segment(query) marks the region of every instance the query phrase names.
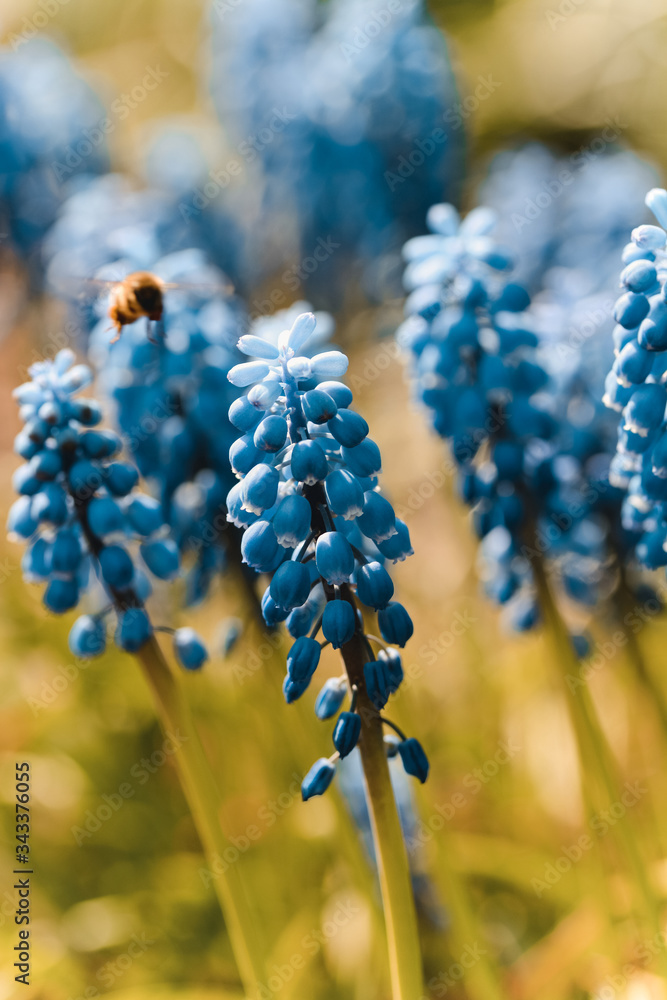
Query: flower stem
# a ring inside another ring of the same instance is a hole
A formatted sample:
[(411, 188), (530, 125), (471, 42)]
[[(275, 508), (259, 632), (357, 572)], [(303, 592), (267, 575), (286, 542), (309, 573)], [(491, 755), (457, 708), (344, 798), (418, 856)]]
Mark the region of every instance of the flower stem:
[[(359, 746), (364, 774), (367, 799), (377, 860), (386, 926), (393, 1000), (419, 1000), (423, 993), (423, 973), (416, 913), (407, 854), (391, 781), (384, 743), (381, 717), (368, 698), (364, 682), (363, 667), (367, 657), (363, 638), (357, 633), (341, 650), (350, 684), (358, 687), (357, 708), (362, 724)], [(347, 586), (342, 586), (340, 595), (354, 604), (354, 599)]]
[[(592, 795), (603, 799), (605, 810), (621, 802), (621, 792), (615, 766), (597, 718), (591, 696), (585, 684), (574, 692), (566, 683), (567, 698), (581, 756), (584, 781)], [(634, 878), (644, 929), (650, 929), (651, 933), (661, 933), (658, 902), (648, 877), (646, 867), (638, 849), (634, 833), (627, 822), (627, 810), (612, 827), (618, 848)], [(579, 667), (569, 634), (554, 600), (543, 563), (535, 558), (533, 567), (546, 626), (554, 642), (557, 660), (564, 681), (570, 671), (575, 676)], [(593, 776), (597, 777), (601, 787), (593, 789)]]
[[(151, 638), (136, 654), (156, 701), (162, 725), (166, 732), (179, 735), (181, 741), (176, 758), (183, 789), (208, 862), (214, 872), (218, 871), (219, 861), (230, 846), (220, 825), (221, 795), (203, 748), (188, 705), (179, 684), (171, 671), (155, 638)], [(231, 864), (214, 879), (214, 886), (223, 914), (247, 999), (254, 1000), (259, 997), (261, 983), (265, 982), (262, 950), (257, 940), (258, 921), (251, 912), (238, 866)]]

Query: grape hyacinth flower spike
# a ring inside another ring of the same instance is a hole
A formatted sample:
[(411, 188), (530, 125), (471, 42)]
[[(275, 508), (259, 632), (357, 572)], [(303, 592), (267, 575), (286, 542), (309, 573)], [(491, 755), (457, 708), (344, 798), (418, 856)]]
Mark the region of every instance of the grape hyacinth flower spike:
[[(315, 316), (305, 312), (273, 343), (251, 335), (240, 338), (238, 348), (252, 359), (231, 369), (228, 377), (234, 385), (249, 389), (230, 409), (230, 419), (240, 432), (229, 457), (239, 480), (227, 496), (228, 516), (245, 529), (242, 545), (243, 556), (252, 567), (272, 577), (261, 604), (267, 625), (285, 621), (294, 642), (288, 654), (284, 693), (289, 704), (303, 695), (317, 669), (324, 646), (340, 650), (345, 669), (345, 679), (327, 683), (315, 709), (320, 719), (336, 716), (349, 690), (350, 708), (338, 715), (333, 734), (335, 753), (314, 763), (301, 785), (304, 800), (325, 792), (334, 777), (336, 762), (359, 745), (373, 823), (388, 931), (391, 973), (395, 999), (421, 995), (421, 964), (407, 859), (389, 776), (382, 726), (396, 727), (381, 714), (391, 694), (397, 691), (403, 676), (400, 655), (391, 645), (405, 646), (414, 629), (407, 610), (394, 599), (394, 585), (384, 563), (403, 560), (412, 553), (408, 530), (379, 491), (380, 452), (363, 417), (352, 409), (353, 393), (339, 380), (347, 370), (348, 358), (334, 349), (307, 358), (301, 352), (316, 329)], [(408, 772), (425, 781), (428, 765), (421, 746), (398, 731), (406, 748), (400, 755)], [(380, 637), (366, 633), (362, 608), (367, 616), (376, 611)]]
[[(8, 528), (11, 537), (27, 542), (22, 567), (26, 580), (46, 583), (43, 601), (48, 610), (59, 615), (73, 609), (96, 581), (108, 604), (99, 613), (80, 616), (71, 629), (69, 643), (73, 655), (86, 659), (103, 654), (106, 646), (105, 614), (116, 611), (115, 642), (120, 648), (135, 655), (154, 694), (165, 734), (180, 732), (183, 737), (176, 759), (183, 787), (209, 863), (213, 864), (230, 847), (219, 825), (220, 792), (205, 755), (178, 680), (167, 663), (153, 632), (162, 631), (172, 634), (174, 656), (186, 672), (198, 671), (208, 658), (205, 646), (193, 628), (153, 628), (143, 603), (151, 589), (146, 569), (157, 579), (169, 580), (179, 572), (178, 550), (166, 532), (159, 503), (135, 489), (139, 476), (134, 465), (116, 458), (122, 441), (114, 432), (99, 428), (103, 413), (96, 400), (77, 397), (78, 392), (93, 381), (89, 367), (74, 363), (74, 352), (62, 349), (53, 360), (36, 363), (28, 370), (32, 379), (14, 390), (24, 426), (15, 439), (15, 451), (26, 461), (14, 474), (13, 485), (19, 496), (9, 511)], [(264, 970), (254, 944), (255, 932), (239, 873), (235, 869), (215, 883), (248, 997), (258, 997)], [(141, 566), (131, 554), (127, 543), (138, 545)]]

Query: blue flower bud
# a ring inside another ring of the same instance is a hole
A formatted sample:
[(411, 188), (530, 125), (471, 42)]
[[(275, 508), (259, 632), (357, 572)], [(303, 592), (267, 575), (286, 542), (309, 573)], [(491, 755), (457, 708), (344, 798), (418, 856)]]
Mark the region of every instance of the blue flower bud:
[(630, 263), (622, 272), (620, 276), (621, 283), (631, 291), (637, 293), (646, 292), (654, 286), (657, 280), (657, 271), (653, 262), (645, 260), (638, 260)]
[(311, 522), (311, 508), (309, 502), (302, 496), (298, 494), (293, 494), (283, 498), (279, 503), (273, 518), (273, 527), (277, 538), (280, 544), (288, 548), (294, 548), (306, 539), (310, 530)]
[(350, 389), (342, 383), (335, 381), (325, 381), (318, 384), (318, 389), (327, 393), (334, 401), (339, 408), (346, 408), (350, 406), (353, 400), (353, 395)]
[(381, 710), (386, 704), (389, 697), (391, 685), (386, 663), (382, 661), (369, 661), (364, 666), (364, 677), (367, 693), (370, 700), (376, 709)]
[(401, 741), (398, 747), (398, 752), (401, 758), (406, 773), (417, 778), (422, 784), (426, 781), (429, 770), (429, 763), (425, 753), (420, 743), (414, 737)]
[(296, 608), (305, 603), (308, 598), (310, 590), (310, 574), (308, 568), (303, 564), (292, 561), (288, 561), (281, 564), (275, 572), (270, 585), (270, 594), (278, 607), (289, 610)]
[(208, 659), (208, 652), (202, 640), (196, 631), (189, 627), (183, 627), (176, 630), (173, 637), (173, 648), (176, 659), (185, 669), (193, 671), (200, 669)]
[(350, 472), (346, 470), (335, 470), (328, 474), (324, 482), (324, 486), (328, 505), (334, 514), (342, 517), (346, 520), (351, 520), (362, 514), (364, 497), (362, 488), (357, 478)]
[(43, 482), (53, 480), (62, 469), (62, 462), (59, 452), (53, 448), (49, 447), (44, 449), (34, 456), (30, 463), (30, 467), (33, 474), (38, 480)]
[(89, 457), (94, 459), (109, 458), (121, 449), (122, 445), (121, 439), (112, 431), (104, 429), (103, 430), (89, 431), (84, 432), (80, 437), (80, 442), (83, 449)]
[(348, 448), (353, 448), (359, 445), (367, 437), (369, 430), (367, 422), (360, 414), (348, 409), (339, 409), (336, 415), (327, 422), (328, 429), (336, 440), (342, 445)]
[(354, 749), (358, 742), (361, 731), (361, 719), (358, 714), (350, 712), (342, 712), (339, 717), (336, 723), (333, 734), (333, 743), (342, 760)]
[(267, 626), (273, 627), (286, 620), (290, 612), (286, 609), (279, 608), (270, 595), (270, 588), (267, 587), (262, 599), (261, 604), (262, 615)]
[(355, 563), (353, 551), (345, 536), (339, 531), (324, 532), (317, 540), (316, 547), (316, 564), (319, 574), (330, 584), (339, 585), (348, 582), (354, 570)]
[(649, 191), (645, 198), (645, 202), (647, 206), (653, 213), (660, 224), (663, 228), (667, 227), (667, 191), (659, 188), (654, 188)]
[(269, 365), (264, 361), (253, 361), (239, 364), (231, 368), (227, 376), (230, 382), (237, 387), (245, 387), (262, 380), (269, 374), (270, 370)]
[(404, 677), (401, 655), (394, 649), (381, 650), (378, 655), (378, 659), (385, 664), (389, 683), (389, 693), (393, 694), (399, 689)]
[(661, 478), (667, 478), (667, 433), (663, 432), (653, 447), (651, 454), (651, 468), (654, 475)]
[(68, 642), (70, 650), (74, 656), (84, 659), (93, 658), (103, 654), (106, 648), (106, 632), (104, 620), (87, 615), (78, 618), (70, 630)]
[(333, 599), (328, 602), (324, 610), (322, 620), (322, 631), (325, 639), (331, 643), (333, 649), (337, 649), (351, 640), (355, 632), (356, 620), (354, 609), (348, 601), (339, 599)]
[(663, 526), (652, 531), (648, 531), (643, 534), (637, 544), (635, 549), (637, 557), (643, 565), (649, 569), (654, 570), (667, 565), (667, 552), (664, 547), (667, 537), (667, 529)]
[(244, 508), (243, 481), (239, 481), (232, 487), (227, 495), (227, 520), (239, 527), (247, 527), (257, 522), (259, 516)]
[[(21, 566), (25, 578), (30, 582), (40, 582), (48, 578), (51, 572), (52, 560), (52, 545), (43, 537), (37, 537), (34, 541), (26, 550), (22, 558)], [(73, 572), (76, 566), (66, 571)]]
[(614, 317), (619, 324), (627, 329), (636, 329), (649, 312), (649, 303), (647, 298), (644, 294), (631, 292), (627, 292), (618, 299), (614, 308)]
[(261, 464), (253, 467), (242, 481), (241, 497), (243, 501), (242, 505), (244, 509), (259, 515), (272, 507), (276, 501), (280, 477), (276, 469), (270, 466)]
[(61, 528), (54, 539), (51, 548), (51, 571), (55, 573), (74, 573), (78, 569), (82, 556), (81, 541), (77, 533), (71, 528)]
[(281, 416), (274, 414), (269, 414), (261, 420), (254, 432), (253, 441), (255, 447), (262, 451), (270, 453), (275, 453), (281, 450), (284, 445), (287, 438), (288, 428), (286, 420)]
[(378, 623), (382, 637), (388, 643), (404, 647), (413, 634), (414, 628), (411, 617), (400, 602), (390, 602), (386, 607), (378, 612)]
[(397, 518), (395, 522), (396, 534), (383, 541), (376, 543), (380, 552), (384, 558), (395, 563), (403, 560), (413, 554), (414, 551), (411, 544), (409, 530), (405, 522)]
[(123, 514), (116, 502), (109, 497), (94, 497), (90, 502), (87, 509), (88, 524), (91, 530), (98, 538), (102, 538), (113, 533), (122, 532), (124, 528), (124, 521)]
[(267, 410), (276, 402), (282, 393), (282, 386), (277, 380), (267, 380), (254, 386), (249, 390), (247, 398), (252, 405), (259, 410)]
[(357, 524), (363, 534), (377, 543), (385, 541), (397, 534), (395, 513), (391, 504), (376, 491), (366, 491), (364, 495), (364, 502), (363, 513), (357, 520)]
[(268, 572), (274, 567), (280, 551), (281, 551), (272, 525), (269, 521), (262, 519), (249, 526), (243, 534), (241, 542), (241, 552), (243, 561), (259, 572)]
[(138, 470), (133, 466), (124, 462), (113, 462), (108, 465), (105, 471), (105, 484), (107, 488), (112, 495), (122, 497), (130, 493), (138, 483)]
[(163, 524), (162, 510), (158, 501), (149, 496), (139, 493), (131, 497), (125, 508), (125, 514), (130, 527), (140, 536), (147, 537), (159, 530)]
[(244, 335), (239, 340), (237, 344), (238, 349), (243, 353), (249, 356), (267, 360), (274, 360), (279, 358), (279, 350), (275, 345), (257, 336), (251, 335)]
[(651, 225), (641, 225), (633, 230), (631, 234), (632, 241), (642, 250), (658, 250), (664, 248), (667, 235), (662, 228)]
[(120, 590), (126, 589), (132, 582), (134, 574), (134, 566), (132, 560), (127, 552), (121, 545), (109, 545), (102, 549), (99, 556), (100, 567), (105, 581), (112, 588)]
[(352, 448), (342, 447), (342, 457), (354, 475), (365, 478), (371, 478), (381, 473), (381, 458), (380, 451), (376, 443), (371, 438), (365, 438), (360, 444)]
[(142, 608), (132, 608), (119, 613), (118, 622), (115, 634), (115, 642), (122, 649), (131, 653), (137, 653), (150, 638), (152, 634), (152, 628), (146, 611)]
[(170, 539), (163, 539), (143, 543), (140, 547), (140, 554), (152, 574), (161, 580), (171, 580), (179, 573), (180, 563), (178, 550), (174, 542)]
[(318, 795), (322, 795), (328, 788), (334, 776), (335, 770), (334, 766), (331, 761), (325, 758), (320, 758), (311, 768), (303, 780), (301, 789), (302, 793), (302, 798), (304, 802), (313, 797)]
[(32, 496), (39, 492), (42, 486), (42, 482), (33, 473), (32, 462), (21, 466), (13, 472), (12, 481), (12, 487), (15, 492), (24, 496)]
[(32, 514), (32, 501), (30, 497), (26, 496), (22, 496), (13, 503), (9, 511), (7, 523), (7, 529), (10, 534), (14, 534), (21, 538), (27, 539), (32, 536), (39, 526), (37, 520)]
[(664, 386), (648, 383), (636, 389), (624, 411), (624, 429), (630, 432), (638, 434), (642, 437), (646, 437), (650, 432), (657, 430), (663, 421), (667, 402), (667, 390)]
[(311, 360), (310, 365), (312, 374), (319, 379), (325, 379), (340, 377), (346, 373), (349, 363), (348, 358), (341, 351), (329, 351), (315, 355)]
[(304, 415), (307, 420), (315, 424), (323, 424), (332, 419), (337, 414), (338, 408), (332, 397), (326, 392), (319, 388), (305, 392), (301, 400)]
[(229, 450), (229, 462), (234, 473), (240, 476), (245, 475), (256, 465), (263, 460), (265, 453), (260, 451), (255, 445), (252, 437), (246, 434), (234, 441)]
[(71, 491), (78, 496), (86, 497), (91, 496), (102, 484), (102, 473), (98, 466), (82, 458), (79, 462), (75, 462), (69, 472), (69, 483)]
[(41, 523), (49, 523), (55, 525), (61, 525), (67, 521), (69, 514), (65, 492), (60, 485), (53, 483), (45, 483), (40, 491), (32, 498), (31, 515)]
[(648, 299), (649, 307), (648, 314), (642, 321), (639, 327), (637, 337), (639, 345), (648, 351), (667, 351), (667, 305), (661, 296), (655, 295)]
[[(102, 420), (102, 413), (101, 408), (95, 400), (89, 399), (73, 399), (68, 402), (69, 413), (70, 417), (85, 426), (91, 427), (96, 425)], [(120, 448), (121, 442), (117, 439), (118, 443), (117, 448)]]
[(655, 356), (639, 345), (636, 341), (632, 340), (625, 345), (614, 363), (613, 369), (617, 378), (622, 386), (639, 385), (643, 383), (650, 372)]
[(376, 610), (385, 609), (394, 594), (394, 586), (390, 576), (386, 570), (380, 563), (373, 561), (358, 568), (356, 574), (357, 596), (363, 604)]
[(296, 353), (303, 348), (315, 330), (316, 324), (316, 318), (312, 312), (307, 312), (299, 315), (294, 321), (290, 330), (281, 335), (280, 343), (290, 350)]
[(296, 480), (311, 485), (326, 478), (328, 471), (328, 465), (325, 452), (315, 440), (298, 441), (293, 447), (290, 458), (290, 464), (292, 475)]
[(72, 609), (77, 605), (79, 598), (79, 589), (76, 581), (72, 579), (52, 578), (49, 582), (43, 594), (43, 603), (49, 610), (57, 614), (61, 614)]
[(325, 683), (318, 695), (315, 704), (315, 713), (318, 719), (322, 720), (326, 720), (333, 717), (338, 712), (342, 705), (347, 694), (348, 686), (346, 677), (329, 678)]
[(262, 413), (248, 401), (247, 397), (243, 396), (233, 401), (230, 407), (228, 415), (230, 423), (239, 430), (244, 433), (254, 430), (262, 417)]

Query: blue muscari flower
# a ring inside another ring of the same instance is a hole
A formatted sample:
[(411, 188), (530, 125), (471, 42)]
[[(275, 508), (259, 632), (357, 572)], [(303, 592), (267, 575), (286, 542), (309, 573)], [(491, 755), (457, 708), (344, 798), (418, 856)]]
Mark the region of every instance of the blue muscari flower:
[[(90, 381), (88, 369), (73, 365), (75, 356), (71, 350), (61, 350), (52, 361), (38, 362), (29, 369), (31, 380), (14, 390), (25, 429), (18, 434), (19, 450), (26, 433), (37, 445), (27, 464), (37, 471), (38, 489), (16, 500), (8, 517), (8, 532), (25, 540), (28, 546), (22, 562), (26, 580), (46, 583), (43, 598), (46, 608), (59, 615), (76, 607), (90, 584), (91, 567), (118, 614), (115, 642), (123, 649), (135, 653), (152, 636), (152, 628), (142, 602), (149, 585), (136, 555), (126, 546), (138, 547), (144, 565), (157, 577), (169, 577), (178, 571), (178, 553), (172, 540), (162, 536), (165, 526), (152, 501), (134, 490), (137, 477), (127, 470), (133, 467), (110, 460), (120, 448), (120, 439), (109, 431), (88, 431), (78, 418), (85, 413), (87, 425), (102, 417), (97, 407), (73, 396)], [(85, 658), (100, 655), (106, 647), (106, 631), (102, 614), (81, 616), (70, 631), (70, 648), (75, 655)], [(204, 647), (185, 629), (178, 632), (186, 640), (180, 661), (191, 668)], [(123, 490), (118, 489), (119, 479), (123, 477)], [(89, 443), (94, 432), (94, 447)]]
[[(349, 689), (352, 703), (336, 730), (335, 743), (342, 757), (355, 746), (362, 728), (362, 717), (357, 711), (358, 683), (378, 711), (399, 686), (404, 673), (397, 650), (383, 649), (375, 659), (370, 641), (382, 642), (365, 636), (357, 601), (379, 611), (379, 627), (386, 641), (404, 645), (412, 631), (412, 622), (402, 605), (390, 602), (395, 590), (378, 546), (391, 544), (385, 557), (398, 562), (412, 552), (407, 526), (396, 519), (392, 506), (379, 491), (376, 475), (381, 465), (379, 449), (367, 436), (367, 423), (352, 418), (352, 393), (343, 383), (330, 381), (333, 374), (347, 371), (347, 357), (337, 350), (307, 356), (303, 352), (316, 332), (316, 318), (309, 312), (292, 316), (292, 327), (258, 341), (254, 335), (241, 338), (238, 346), (251, 360), (231, 368), (229, 380), (248, 391), (243, 399), (262, 410), (262, 422), (274, 417), (287, 425), (287, 437), (281, 450), (251, 452), (243, 470), (236, 460), (239, 451), (232, 446), (239, 483), (230, 490), (227, 501), (229, 511), (245, 529), (241, 547), (245, 558), (255, 567), (272, 575), (261, 604), (266, 623), (272, 626), (284, 620), (294, 641), (287, 658), (287, 673), (282, 690), (289, 704), (304, 694), (318, 666), (323, 644), (341, 649), (344, 661), (351, 643), (361, 644), (367, 659), (363, 679), (327, 681), (316, 702), (316, 715), (329, 719), (338, 713)], [(230, 420), (235, 422), (241, 440), (252, 424), (247, 404), (237, 400), (230, 407)], [(316, 773), (333, 774), (333, 762), (318, 762)], [(256, 520), (248, 524), (242, 517), (243, 506), (251, 506)], [(320, 787), (311, 774), (305, 781), (305, 788)], [(350, 414), (342, 423), (334, 423), (342, 413)], [(313, 380), (322, 376), (327, 380), (314, 387)], [(316, 638), (321, 628), (324, 643)]]
[(401, 758), (404, 767), (407, 773), (418, 778), (421, 783), (425, 782), (427, 778), (429, 769), (429, 763), (425, 753), (420, 743), (415, 738), (409, 738), (400, 742), (398, 746), (398, 752)]
[(22, 256), (28, 258), (37, 274), (40, 269), (39, 246), (68, 191), (86, 176), (98, 174), (108, 169), (107, 139), (98, 127), (104, 116), (103, 108), (87, 84), (76, 72), (65, 53), (45, 38), (33, 38), (29, 44), (0, 49), (0, 220), (11, 246)]
[(335, 773), (335, 769), (333, 764), (328, 758), (321, 758), (313, 764), (313, 765), (303, 780), (302, 785), (302, 797), (304, 802), (314, 796), (322, 795), (330, 785)]
[[(312, 0), (246, 0), (220, 17), (213, 9), (213, 52), (211, 90), (225, 131), (242, 139), (270, 129), (271, 142), (258, 144), (253, 189), (256, 204), (249, 214), (262, 217), (261, 237), (253, 255), (262, 259), (267, 272), (287, 272), (290, 278), (317, 287), (318, 299), (327, 296), (335, 304), (352, 282), (361, 282), (367, 294), (379, 298), (396, 292), (398, 253), (402, 241), (417, 232), (428, 205), (444, 191), (456, 198), (462, 175), (464, 132), (447, 112), (457, 104), (456, 90), (444, 36), (431, 22), (422, 0), (395, 10), (379, 30), (374, 29), (386, 10), (364, 0), (332, 0), (323, 7)], [(367, 38), (358, 46), (358, 34), (372, 20)]]

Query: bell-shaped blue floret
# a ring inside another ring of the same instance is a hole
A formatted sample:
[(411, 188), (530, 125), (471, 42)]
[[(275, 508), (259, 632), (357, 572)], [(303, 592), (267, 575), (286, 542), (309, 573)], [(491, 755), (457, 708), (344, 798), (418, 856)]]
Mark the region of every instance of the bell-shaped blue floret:
[(378, 655), (378, 659), (385, 664), (389, 683), (389, 693), (393, 694), (399, 689), (404, 677), (401, 655), (394, 649), (381, 650)]
[(270, 593), (277, 606), (290, 611), (304, 604), (309, 596), (311, 582), (309, 570), (304, 564), (293, 561), (288, 561), (281, 564), (275, 572), (270, 585)]
[(152, 628), (146, 611), (142, 608), (131, 608), (123, 612), (119, 612), (117, 628), (115, 634), (115, 642), (122, 649), (128, 652), (135, 653), (149, 640), (152, 634)]
[(333, 649), (337, 649), (351, 640), (355, 632), (356, 622), (354, 608), (347, 600), (333, 599), (328, 602), (324, 610), (322, 620), (322, 631), (325, 639), (331, 643)]
[(316, 424), (323, 424), (335, 417), (338, 410), (336, 403), (332, 397), (325, 391), (319, 388), (304, 392), (301, 401), (304, 415), (307, 421)]
[(311, 524), (311, 508), (309, 502), (302, 496), (298, 494), (293, 494), (285, 497), (280, 501), (273, 517), (272, 522), (276, 537), (280, 544), (288, 548), (294, 548), (306, 539), (309, 533)]
[(624, 411), (624, 429), (632, 433), (645, 437), (650, 433), (658, 429), (663, 422), (667, 400), (667, 389), (661, 385), (650, 383), (636, 389)]
[(382, 637), (388, 643), (404, 647), (413, 634), (414, 628), (411, 617), (403, 605), (398, 602), (390, 602), (386, 607), (378, 612), (378, 623)]
[(125, 515), (130, 526), (135, 533), (143, 537), (148, 537), (160, 529), (163, 523), (162, 509), (160, 503), (152, 497), (142, 494), (135, 494), (130, 499), (125, 508)]
[(426, 781), (429, 770), (429, 764), (428, 759), (420, 743), (414, 737), (401, 741), (398, 747), (398, 752), (401, 758), (406, 773), (417, 778), (422, 784)]
[(186, 670), (196, 671), (200, 669), (208, 659), (208, 653), (203, 641), (196, 631), (189, 627), (183, 627), (176, 630), (173, 637), (173, 646), (176, 659)]
[(105, 484), (108, 490), (112, 495), (120, 497), (128, 495), (138, 483), (138, 472), (136, 468), (128, 463), (124, 462), (113, 462), (108, 465), (104, 471), (104, 477)]
[(273, 567), (280, 551), (280, 547), (272, 524), (264, 518), (257, 521), (246, 529), (241, 540), (241, 552), (243, 561), (259, 572), (269, 572)]
[(376, 543), (380, 552), (384, 558), (393, 562), (402, 561), (414, 553), (410, 539), (409, 530), (405, 522), (397, 518), (395, 522), (396, 533), (389, 538), (381, 542)]
[(377, 543), (385, 541), (397, 534), (395, 513), (391, 504), (376, 491), (366, 491), (364, 495), (364, 502), (363, 513), (357, 520), (357, 524), (363, 534)]
[(178, 550), (172, 539), (162, 539), (143, 543), (140, 547), (141, 556), (151, 573), (158, 578), (164, 580), (171, 580), (179, 573), (180, 562)]
[(321, 795), (327, 790), (333, 779), (335, 772), (334, 765), (326, 758), (320, 758), (311, 768), (303, 780), (301, 789), (302, 793), (302, 798), (304, 802), (315, 796)]
[(276, 501), (280, 477), (276, 469), (264, 464), (254, 466), (248, 473), (242, 481), (241, 488), (242, 505), (244, 509), (259, 515), (272, 507)]
[(87, 508), (88, 525), (93, 533), (100, 538), (123, 531), (125, 524), (123, 514), (117, 503), (109, 497), (93, 497)]
[(328, 471), (328, 465), (326, 455), (321, 446), (314, 440), (298, 441), (292, 450), (290, 458), (290, 464), (292, 475), (296, 480), (311, 485), (326, 478)]
[(244, 396), (234, 400), (229, 409), (228, 415), (230, 423), (244, 434), (254, 430), (262, 417), (262, 413)]
[(323, 686), (318, 695), (315, 704), (315, 713), (318, 719), (322, 720), (326, 720), (333, 717), (340, 709), (345, 699), (348, 689), (347, 677), (329, 678)]
[(130, 586), (134, 575), (134, 566), (131, 558), (125, 549), (119, 545), (112, 545), (103, 547), (99, 556), (100, 569), (105, 582), (113, 589), (122, 590)]
[(367, 422), (360, 414), (348, 409), (339, 409), (338, 413), (328, 423), (328, 428), (335, 440), (347, 448), (353, 448), (359, 445), (367, 437), (369, 430)]
[(341, 758), (345, 758), (354, 749), (358, 742), (361, 731), (361, 718), (357, 713), (349, 712), (342, 712), (339, 717), (336, 723), (333, 734), (333, 743)]
[(356, 476), (346, 470), (335, 470), (328, 474), (324, 482), (325, 491), (329, 507), (334, 514), (350, 520), (362, 514), (364, 497), (362, 488)]
[(79, 598), (79, 588), (75, 579), (52, 578), (49, 582), (46, 588), (42, 599), (44, 604), (47, 609), (57, 614), (61, 614), (72, 609), (77, 605)]
[(278, 452), (284, 445), (287, 438), (288, 428), (287, 422), (283, 417), (276, 414), (270, 414), (263, 418), (254, 431), (253, 440), (255, 447), (262, 451), (270, 453)]
[(355, 564), (354, 555), (349, 542), (342, 532), (336, 531), (330, 531), (322, 534), (318, 539), (316, 545), (316, 565), (319, 573), (329, 584), (338, 585), (348, 582), (354, 570)]
[(390, 694), (391, 684), (386, 663), (380, 660), (367, 662), (364, 666), (364, 677), (367, 693), (370, 700), (376, 709), (380, 710), (385, 706)]
[(381, 471), (381, 459), (380, 450), (376, 443), (370, 438), (365, 438), (358, 446), (350, 448), (342, 447), (342, 456), (349, 469), (354, 475), (364, 478), (371, 478), (378, 475)]
[(103, 619), (93, 617), (89, 615), (85, 615), (78, 618), (72, 627), (69, 634), (69, 648), (74, 656), (84, 659), (93, 658), (102, 654), (106, 648), (106, 631)]
[(394, 591), (394, 585), (388, 573), (380, 563), (372, 561), (357, 569), (356, 577), (357, 595), (360, 601), (367, 606), (377, 610), (385, 608), (392, 598)]

